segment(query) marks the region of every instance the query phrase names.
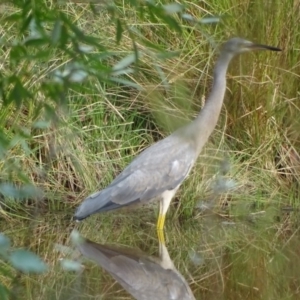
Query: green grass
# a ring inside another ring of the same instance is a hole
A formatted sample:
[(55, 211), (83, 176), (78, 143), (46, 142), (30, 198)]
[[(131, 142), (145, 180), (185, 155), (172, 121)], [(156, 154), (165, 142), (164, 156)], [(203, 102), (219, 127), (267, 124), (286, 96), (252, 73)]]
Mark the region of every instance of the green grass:
[[(147, 50), (140, 60), (139, 71), (130, 75), (132, 80), (145, 88), (142, 92), (119, 86), (109, 86), (93, 80), (71, 92), (68, 113), (62, 113), (63, 123), (44, 132), (35, 131), (29, 144), (35, 155), (27, 155), (21, 146), (13, 148), (8, 157), (35, 182), (45, 190), (47, 201), (42, 205), (41, 212), (31, 231), (27, 228), (30, 224), (30, 204), (15, 207), (0, 216), (1, 231), (12, 238), (16, 247), (25, 246), (38, 253), (50, 266), (50, 272), (42, 277), (23, 276), (20, 285), (24, 299), (65, 299), (78, 289), (84, 299), (131, 299), (103, 270), (89, 263), (82, 276), (60, 271), (58, 259), (62, 256), (53, 251), (54, 243), (69, 244), (69, 234), (75, 225), (70, 220), (76, 206), (90, 193), (105, 186), (142, 150), (197, 114), (210, 88), (215, 55), (207, 36), (217, 43), (231, 36), (242, 36), (251, 40), (283, 48), (282, 53), (262, 52), (243, 55), (232, 62), (228, 74), (228, 87), (219, 124), (189, 177), (179, 190), (167, 216), (166, 227), (167, 246), (175, 264), (190, 284), (197, 299), (299, 299), (299, 215), (296, 211), (299, 207), (299, 99), (300, 47), (300, 36), (298, 32), (300, 13), (298, 2), (234, 0), (220, 1), (186, 2), (189, 13), (198, 18), (211, 15), (223, 15), (221, 24), (195, 27), (186, 23), (181, 37), (162, 24), (154, 24), (149, 20), (141, 22), (132, 8), (119, 4), (127, 23), (138, 28), (149, 41), (156, 42), (173, 51), (180, 50), (180, 56), (159, 62)], [(158, 255), (155, 228), (157, 210), (151, 206), (93, 216), (79, 226), (80, 234), (97, 242), (121, 244), (140, 248), (149, 254)], [(80, 23), (83, 30), (98, 36), (116, 52), (114, 63), (131, 51), (131, 43), (126, 31), (119, 47), (115, 44), (115, 30), (104, 10), (93, 16), (85, 4), (69, 4), (61, 7)], [(238, 184), (234, 190), (216, 197), (215, 213), (204, 217), (196, 207), (198, 202), (211, 196), (211, 186), (219, 169), (219, 162), (225, 155), (229, 157), (231, 168), (227, 176)], [(0, 109), (1, 126), (5, 126), (8, 132), (15, 126), (24, 126), (34, 120), (34, 109), (30, 107), (15, 115), (15, 111)], [(35, 68), (43, 74), (64, 63), (64, 56)], [(202, 265), (195, 264), (189, 255), (191, 249), (206, 262)], [(265, 211), (253, 222), (249, 222), (249, 213)], [(3, 25), (2, 31), (7, 39), (13, 34)], [(294, 208), (291, 213), (283, 213), (280, 208), (287, 206)], [(234, 226), (221, 226), (222, 221), (236, 222)], [(39, 83), (38, 77), (28, 79), (28, 84)], [(1, 173), (5, 174), (5, 162), (0, 162)], [(47, 168), (46, 178), (40, 174), (42, 168)], [(1, 70), (4, 74), (6, 65), (2, 65)]]

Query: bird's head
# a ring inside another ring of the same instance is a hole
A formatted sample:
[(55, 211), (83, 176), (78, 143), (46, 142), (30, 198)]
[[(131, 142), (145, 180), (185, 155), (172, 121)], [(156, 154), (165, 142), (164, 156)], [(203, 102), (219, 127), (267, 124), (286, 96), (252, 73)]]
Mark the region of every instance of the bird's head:
[(277, 51), (281, 51), (281, 49), (275, 47), (259, 44), (254, 43), (250, 41), (241, 38), (235, 37), (237, 38), (232, 38), (225, 43), (222, 48), (223, 51), (228, 53), (232, 55), (236, 55), (242, 53), (255, 50), (266, 50)]

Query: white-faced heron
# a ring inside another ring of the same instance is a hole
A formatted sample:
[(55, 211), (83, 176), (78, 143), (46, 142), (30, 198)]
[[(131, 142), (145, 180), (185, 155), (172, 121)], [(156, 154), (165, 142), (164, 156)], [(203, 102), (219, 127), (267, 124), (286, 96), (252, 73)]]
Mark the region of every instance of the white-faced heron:
[(254, 50), (265, 50), (280, 51), (279, 48), (258, 44), (239, 38), (232, 38), (225, 43), (222, 48), (213, 73), (213, 83), (212, 88), (203, 108), (197, 117), (192, 122), (176, 131), (172, 134), (149, 147), (141, 153), (114, 179), (110, 185), (86, 198), (77, 209), (74, 218), (76, 220), (82, 220), (95, 213), (107, 211), (123, 207), (135, 203), (140, 202), (144, 203), (156, 198), (161, 198), (159, 216), (157, 224), (157, 229), (163, 229), (164, 225), (165, 217), (171, 201), (177, 190), (189, 173), (203, 147), (216, 126), (220, 113), (226, 89), (226, 74), (228, 66), (233, 57), (242, 53)]

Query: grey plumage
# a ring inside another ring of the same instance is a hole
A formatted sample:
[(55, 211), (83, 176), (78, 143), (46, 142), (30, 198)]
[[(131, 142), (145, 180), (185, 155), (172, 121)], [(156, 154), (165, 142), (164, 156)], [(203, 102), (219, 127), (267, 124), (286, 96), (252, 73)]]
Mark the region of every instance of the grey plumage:
[[(194, 147), (190, 147), (184, 136), (176, 133), (157, 143), (145, 150), (137, 157), (124, 169), (122, 173), (117, 176), (107, 188), (91, 195), (83, 202), (76, 212), (76, 216), (88, 216), (99, 211), (105, 211), (128, 205), (138, 201), (145, 202), (159, 196), (166, 190), (172, 190), (178, 186), (184, 179), (187, 175), (197, 156), (196, 151)], [(183, 145), (180, 147), (175, 147), (179, 144)], [(168, 155), (165, 154), (168, 150)]]
[(170, 203), (175, 193), (190, 171), (203, 147), (216, 126), (220, 113), (226, 89), (226, 74), (229, 63), (234, 56), (247, 51), (268, 49), (274, 51), (281, 51), (277, 48), (253, 43), (244, 39), (234, 38), (226, 42), (222, 49), (214, 70), (214, 80), (210, 95), (209, 95), (203, 108), (196, 119), (186, 126), (178, 130), (169, 136), (146, 149), (131, 162), (113, 181), (107, 188), (93, 194), (84, 200), (75, 213), (74, 219), (81, 220), (94, 213), (111, 210), (138, 202), (146, 202), (154, 198), (161, 197), (160, 208), (160, 212), (157, 228), (162, 229), (164, 225), (164, 219)]

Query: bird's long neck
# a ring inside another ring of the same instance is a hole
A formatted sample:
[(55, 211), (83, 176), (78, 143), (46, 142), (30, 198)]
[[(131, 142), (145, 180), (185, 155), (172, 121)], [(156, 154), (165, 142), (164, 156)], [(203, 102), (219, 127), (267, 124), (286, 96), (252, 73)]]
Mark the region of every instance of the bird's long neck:
[(229, 63), (233, 57), (231, 54), (223, 52), (220, 56), (218, 60), (214, 69), (213, 82), (212, 88), (203, 108), (196, 119), (191, 124), (193, 128), (194, 137), (196, 142), (197, 153), (199, 154), (202, 148), (207, 141), (209, 137), (213, 131), (217, 123), (221, 110), (223, 102), (226, 89), (226, 74), (228, 67)]

